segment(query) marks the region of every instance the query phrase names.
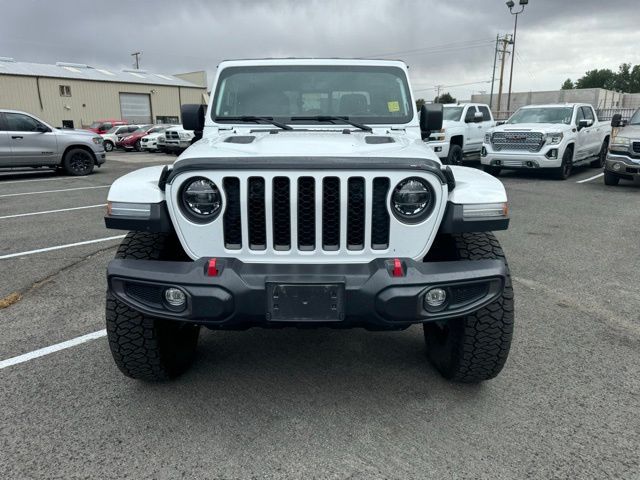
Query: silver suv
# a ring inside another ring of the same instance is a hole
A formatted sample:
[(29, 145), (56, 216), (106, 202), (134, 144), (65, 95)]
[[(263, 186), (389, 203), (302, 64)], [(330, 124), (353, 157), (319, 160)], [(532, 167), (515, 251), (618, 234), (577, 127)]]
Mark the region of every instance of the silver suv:
[(37, 167), (45, 166), (61, 169), (70, 175), (78, 176), (91, 174), (95, 165), (101, 166), (105, 161), (106, 157), (102, 137), (89, 131), (57, 129), (34, 116), (24, 112), (11, 110), (0, 110), (0, 168)]

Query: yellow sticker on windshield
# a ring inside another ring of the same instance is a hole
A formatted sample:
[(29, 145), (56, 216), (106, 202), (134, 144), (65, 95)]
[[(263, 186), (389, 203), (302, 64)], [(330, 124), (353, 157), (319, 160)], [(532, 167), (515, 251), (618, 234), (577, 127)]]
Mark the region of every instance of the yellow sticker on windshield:
[(391, 102), (387, 102), (389, 112), (396, 112), (400, 111), (400, 106), (398, 101), (389, 101)]

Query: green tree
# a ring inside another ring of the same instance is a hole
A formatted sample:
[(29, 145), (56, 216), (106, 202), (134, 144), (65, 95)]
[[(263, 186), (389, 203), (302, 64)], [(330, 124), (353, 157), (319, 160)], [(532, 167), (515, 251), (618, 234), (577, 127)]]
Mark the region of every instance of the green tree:
[(570, 79), (566, 79), (562, 85), (561, 88), (563, 90), (570, 90), (575, 88), (575, 86), (572, 80)]
[(609, 69), (595, 69), (586, 72), (585, 75), (576, 81), (575, 87), (579, 89), (586, 88), (595, 88), (614, 89), (617, 75), (616, 73)]
[(619, 66), (618, 72), (615, 76), (614, 85), (614, 89), (618, 91), (626, 92), (630, 92), (631, 88), (631, 84), (632, 66), (630, 63), (624, 63)]
[(435, 103), (440, 103), (444, 104), (451, 103), (456, 103), (457, 100), (453, 97), (451, 96), (449, 92), (446, 92), (439, 96), (440, 97), (435, 97), (434, 102)]

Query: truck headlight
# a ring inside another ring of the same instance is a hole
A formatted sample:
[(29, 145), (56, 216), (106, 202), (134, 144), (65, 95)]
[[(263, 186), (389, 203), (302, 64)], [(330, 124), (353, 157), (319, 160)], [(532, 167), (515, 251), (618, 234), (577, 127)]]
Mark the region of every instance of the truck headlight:
[(549, 133), (546, 136), (548, 145), (556, 145), (560, 144), (564, 136), (562, 132), (552, 132), (554, 133)]
[(190, 138), (189, 134), (181, 132), (179, 134), (179, 138), (185, 140)]
[(214, 182), (202, 177), (194, 177), (182, 185), (180, 192), (180, 204), (185, 215), (190, 219), (196, 222), (201, 223), (212, 221), (217, 216), (221, 209), (222, 205), (222, 200), (220, 192)]
[(489, 133), (485, 133), (484, 139), (484, 143), (487, 144), (489, 144), (491, 141), (491, 134)]
[(392, 211), (399, 220), (406, 223), (416, 223), (426, 218), (433, 208), (435, 196), (432, 188), (426, 180), (416, 177), (410, 177), (401, 181), (394, 189), (391, 196), (391, 203)]
[(630, 140), (628, 137), (616, 136), (615, 136), (611, 142), (611, 147), (616, 146), (621, 147), (628, 148), (630, 144)]
[(98, 137), (93, 137), (92, 140), (94, 144), (99, 145), (103, 144), (103, 138), (100, 136), (96, 136)]

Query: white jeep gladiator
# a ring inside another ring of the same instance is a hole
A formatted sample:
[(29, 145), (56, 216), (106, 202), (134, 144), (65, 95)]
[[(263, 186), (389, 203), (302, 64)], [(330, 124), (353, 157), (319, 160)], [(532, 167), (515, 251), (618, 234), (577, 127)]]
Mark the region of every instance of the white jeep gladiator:
[(129, 231), (107, 269), (106, 323), (110, 347), (117, 366), (126, 375), (137, 379), (163, 380), (184, 372), (194, 357), (200, 328), (235, 331), (252, 327), (363, 327), (373, 330), (403, 330), (415, 324), (423, 325), (428, 357), (445, 378), (463, 382), (477, 382), (495, 377), (505, 364), (511, 341), (514, 317), (513, 294), (506, 258), (492, 231), (508, 228), (507, 196), (500, 181), (481, 171), (459, 166), (443, 166), (424, 139), (442, 127), (442, 106), (425, 106), (417, 113), (404, 63), (400, 61), (316, 59), (222, 61), (218, 66), (210, 105), (185, 105), (182, 110), (184, 129), (202, 132), (203, 138), (192, 145), (169, 167), (147, 167), (128, 174), (115, 181), (108, 194), (107, 227)]
[(564, 180), (570, 176), (574, 166), (589, 164), (593, 167), (602, 168), (606, 158), (611, 130), (609, 124), (598, 120), (597, 115), (592, 106), (588, 104), (553, 104), (551, 105), (533, 105), (522, 107), (509, 118), (506, 123), (490, 130), (485, 136), (481, 157), (481, 161), (485, 171), (497, 176), (502, 169), (550, 169), (556, 178)]
[(483, 141), (488, 130), (496, 125), (488, 105), (470, 103), (468, 104), (443, 104), (443, 128), (431, 134), (427, 142), (444, 164), (460, 165), (465, 160), (479, 160)]

